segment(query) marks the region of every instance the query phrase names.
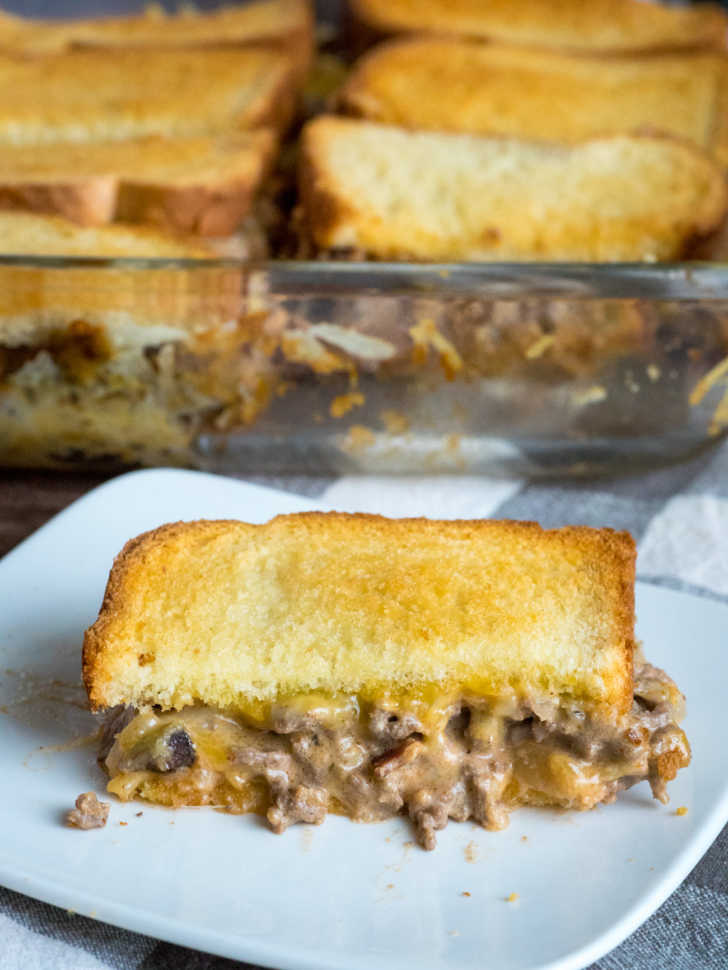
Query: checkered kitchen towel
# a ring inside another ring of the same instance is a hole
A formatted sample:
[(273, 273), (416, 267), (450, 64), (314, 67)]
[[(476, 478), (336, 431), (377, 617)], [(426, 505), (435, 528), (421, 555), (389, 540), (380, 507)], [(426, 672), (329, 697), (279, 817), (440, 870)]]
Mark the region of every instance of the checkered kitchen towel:
[[(502, 517), (535, 519), (550, 527), (573, 523), (628, 529), (639, 542), (638, 572), (644, 580), (728, 602), (728, 442), (719, 449), (683, 465), (638, 477), (594, 484), (548, 485), (474, 478), (404, 479), (369, 478), (258, 480), (266, 484), (318, 498), (337, 509), (400, 515), (425, 515), (443, 517)], [(0, 888), (0, 970), (105, 970), (112, 967), (121, 970), (233, 970), (245, 965), (160, 942), (77, 916)], [(618, 948), (598, 962), (591, 970), (728, 970), (728, 827), (687, 879), (655, 915)]]

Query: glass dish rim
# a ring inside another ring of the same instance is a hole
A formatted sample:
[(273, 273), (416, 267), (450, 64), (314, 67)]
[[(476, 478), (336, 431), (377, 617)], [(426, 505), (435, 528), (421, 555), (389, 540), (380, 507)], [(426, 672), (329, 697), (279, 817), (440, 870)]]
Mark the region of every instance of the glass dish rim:
[[(530, 298), (583, 300), (604, 299), (683, 300), (687, 301), (728, 300), (728, 262), (691, 261), (654, 263), (496, 262), (453, 262), (433, 263), (309, 260), (249, 260), (227, 257), (208, 259), (150, 258), (115, 258), (76, 256), (0, 255), (0, 267), (27, 270), (105, 272), (112, 270), (129, 274), (179, 270), (180, 276), (196, 272), (235, 271), (248, 278), (264, 277), (269, 292), (287, 296), (327, 295), (392, 296), (475, 297), (506, 300)], [(72, 275), (63, 281), (73, 284)], [(90, 280), (84, 276), (84, 288)]]

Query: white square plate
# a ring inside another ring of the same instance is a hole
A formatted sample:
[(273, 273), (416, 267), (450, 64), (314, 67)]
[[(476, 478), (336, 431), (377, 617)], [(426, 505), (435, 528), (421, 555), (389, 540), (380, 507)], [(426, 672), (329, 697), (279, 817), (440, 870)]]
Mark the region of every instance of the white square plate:
[[(728, 754), (722, 721), (728, 675), (728, 609), (718, 603), (638, 584), (638, 631), (650, 660), (668, 670), (688, 696), (686, 730), (693, 747), (693, 763), (671, 786), (671, 806), (654, 803), (645, 784), (625, 793), (615, 804), (581, 815), (522, 809), (505, 832), (490, 833), (470, 824), (449, 824), (433, 854), (414, 847), (406, 821), (361, 826), (333, 816), (320, 827), (298, 827), (276, 838), (259, 819), (191, 809), (174, 812), (138, 803), (113, 803), (109, 824), (102, 830), (81, 832), (63, 827), (62, 817), (80, 791), (104, 788), (93, 744), (67, 746), (97, 726), (84, 707), (79, 677), (81, 633), (96, 616), (111, 560), (128, 537), (168, 520), (234, 516), (259, 523), (278, 513), (316, 507), (314, 503), (286, 494), (199, 473), (161, 470), (132, 473), (100, 487), (67, 509), (0, 562), (0, 779), (0, 883), (19, 891), (129, 929), (226, 956), (290, 970), (386, 970), (414, 965), (423, 970), (547, 970), (583, 967), (612, 948), (648, 917), (688, 873), (728, 820)], [(675, 808), (684, 804), (689, 814), (677, 817)]]

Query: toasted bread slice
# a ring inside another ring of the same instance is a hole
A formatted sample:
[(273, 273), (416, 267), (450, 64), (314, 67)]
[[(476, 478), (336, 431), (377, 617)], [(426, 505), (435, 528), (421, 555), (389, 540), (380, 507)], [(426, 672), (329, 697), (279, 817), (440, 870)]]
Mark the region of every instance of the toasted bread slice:
[(339, 95), (344, 111), (376, 121), (414, 128), (505, 135), (572, 143), (591, 137), (642, 130), (659, 130), (692, 140), (728, 164), (728, 140), (722, 128), (721, 101), (728, 86), (728, 59), (712, 52), (688, 52), (612, 58), (534, 50), (453, 39), (425, 37), (388, 42), (375, 48), (358, 62)]
[(331, 695), (389, 689), (395, 692), (445, 684), (496, 696), (502, 694), (569, 696), (612, 719), (630, 707), (632, 690), (634, 544), (628, 534), (583, 528), (543, 531), (536, 524), (492, 521), (444, 522), (314, 513), (278, 517), (262, 527), (233, 521), (182, 523), (163, 527), (129, 542), (114, 564), (98, 620), (86, 633), (83, 661), (84, 678), (94, 709), (122, 704), (179, 708), (197, 702), (223, 709), (315, 691)]
[(262, 129), (223, 136), (192, 136), (173, 139), (156, 135), (116, 142), (56, 143), (32, 154), (26, 147), (0, 145), (0, 208), (19, 208), (60, 215), (84, 225), (98, 225), (114, 220), (154, 223), (173, 230), (211, 236), (226, 236), (234, 232), (250, 208), (254, 195), (272, 160), (276, 142), (274, 132)]
[(728, 200), (722, 168), (698, 148), (673, 139), (644, 136), (614, 136), (567, 147), (515, 139), (412, 131), (354, 120), (322, 116), (304, 129), (300, 175), (304, 228), (318, 250), (354, 249), (380, 259), (457, 260), (570, 260), (601, 261), (666, 260), (679, 257), (689, 243), (717, 228), (725, 213)]
[(207, 259), (216, 257), (216, 250), (195, 238), (167, 234), (150, 227), (119, 224), (94, 228), (83, 228), (63, 218), (23, 212), (0, 212), (0, 255), (55, 256), (113, 258)]
[(118, 140), (152, 134), (174, 136), (265, 127), (281, 128), (289, 121), (296, 99), (296, 67), (290, 58), (275, 49), (253, 47), (236, 49), (75, 51), (36, 59), (0, 58), (0, 83), (14, 95), (0, 106), (0, 142), (22, 145), (46, 144), (59, 141), (91, 141)]
[(167, 14), (161, 6), (150, 7), (138, 14), (127, 16), (69, 20), (31, 20), (4, 13), (0, 17), (0, 49), (22, 54), (40, 54), (57, 53), (72, 47), (137, 48), (189, 47), (277, 43), (289, 48), (311, 46), (312, 32), (312, 14), (307, 0), (256, 0), (256, 2), (220, 7), (214, 10), (182, 10), (175, 14)]
[(512, 3), (507, 0), (417, 0), (350, 0), (349, 5), (356, 22), (380, 34), (407, 33), (431, 33), (478, 38), (529, 46), (573, 50), (613, 52), (697, 48), (726, 48), (726, 15), (716, 4), (702, 3), (691, 6), (677, 6), (639, 0), (526, 0)]

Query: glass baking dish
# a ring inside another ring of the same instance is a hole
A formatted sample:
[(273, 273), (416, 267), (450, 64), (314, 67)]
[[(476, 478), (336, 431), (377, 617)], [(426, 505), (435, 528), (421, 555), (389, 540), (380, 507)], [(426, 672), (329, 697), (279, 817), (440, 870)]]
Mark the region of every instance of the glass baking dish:
[(728, 265), (699, 263), (667, 265), (475, 264), (431, 265), (330, 262), (147, 261), (0, 257), (0, 464), (17, 466), (105, 468), (139, 464), (185, 465), (226, 473), (257, 473), (446, 472), (559, 476), (623, 472), (679, 460), (719, 440), (728, 426)]

